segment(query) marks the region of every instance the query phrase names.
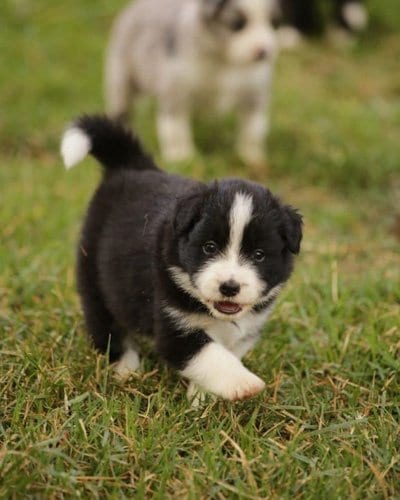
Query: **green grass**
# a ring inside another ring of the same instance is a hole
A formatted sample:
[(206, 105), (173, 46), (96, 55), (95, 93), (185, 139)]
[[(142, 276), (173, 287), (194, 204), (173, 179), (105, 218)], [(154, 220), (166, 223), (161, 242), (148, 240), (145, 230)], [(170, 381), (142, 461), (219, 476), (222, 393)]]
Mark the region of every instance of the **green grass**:
[[(305, 239), (295, 273), (264, 332), (263, 340), (244, 362), (267, 381), (267, 390), (255, 400), (243, 403), (211, 402), (199, 411), (188, 407), (183, 382), (146, 350), (141, 372), (123, 386), (114, 380), (104, 358), (95, 354), (87, 343), (74, 282), (74, 249), (83, 212), (100, 175), (92, 159), (66, 175), (58, 156), (58, 141), (64, 125), (79, 112), (102, 110), (101, 83), (103, 48), (113, 15), (124, 2), (95, 2), (72, 0), (66, 3), (4, 0), (0, 7), (0, 82), (0, 432), (0, 498), (124, 497), (187, 498), (395, 498), (400, 496), (400, 382), (400, 334), (399, 323), (400, 285), (399, 231), (393, 231), (400, 204), (400, 88), (397, 68), (400, 57), (400, 13), (397, 0), (370, 1), (373, 27), (357, 44), (342, 49), (323, 41), (279, 59), (273, 101), (269, 172), (262, 180), (305, 213)], [(179, 170), (204, 178), (236, 174), (246, 176), (246, 172), (231, 152), (233, 128), (230, 120), (222, 121), (222, 131), (204, 116), (196, 126), (197, 141), (207, 153)], [(157, 155), (152, 106), (144, 103), (135, 126), (150, 149)]]

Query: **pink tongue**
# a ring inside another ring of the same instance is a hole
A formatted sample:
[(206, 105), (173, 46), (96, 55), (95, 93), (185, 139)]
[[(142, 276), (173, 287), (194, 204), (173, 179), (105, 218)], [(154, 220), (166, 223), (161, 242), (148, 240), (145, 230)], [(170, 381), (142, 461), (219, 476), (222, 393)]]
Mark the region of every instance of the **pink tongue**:
[(217, 310), (222, 313), (227, 314), (234, 314), (238, 312), (242, 309), (241, 306), (235, 303), (227, 301), (219, 301), (221, 302), (216, 302), (214, 305)]

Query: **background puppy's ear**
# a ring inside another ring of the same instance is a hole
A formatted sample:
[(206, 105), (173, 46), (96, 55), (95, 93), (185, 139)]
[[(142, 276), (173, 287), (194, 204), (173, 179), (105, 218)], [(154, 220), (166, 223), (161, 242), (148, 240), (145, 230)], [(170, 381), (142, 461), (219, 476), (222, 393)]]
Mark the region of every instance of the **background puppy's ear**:
[(282, 227), (281, 225), (282, 236), (287, 245), (288, 249), (294, 254), (298, 254), (300, 250), (300, 245), (302, 238), (302, 232), (303, 220), (301, 214), (297, 210), (292, 207), (288, 205), (284, 205), (281, 210), (282, 212)]
[(188, 233), (200, 219), (206, 196), (206, 192), (204, 191), (196, 192), (179, 199), (177, 205), (175, 212), (175, 216), (173, 224), (175, 231), (179, 236), (185, 233)]

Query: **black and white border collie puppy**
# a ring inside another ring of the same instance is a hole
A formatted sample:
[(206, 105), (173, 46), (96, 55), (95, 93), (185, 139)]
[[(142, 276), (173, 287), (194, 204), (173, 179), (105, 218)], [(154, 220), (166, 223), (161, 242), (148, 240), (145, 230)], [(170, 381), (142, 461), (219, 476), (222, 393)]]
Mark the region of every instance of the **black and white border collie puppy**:
[(136, 370), (140, 364), (134, 337), (139, 334), (153, 336), (159, 355), (190, 382), (188, 396), (208, 392), (232, 401), (248, 398), (264, 389), (264, 382), (245, 367), (240, 360), (256, 342), (278, 293), (292, 272), (294, 255), (299, 252), (302, 235), (302, 218), (296, 210), (284, 204), (268, 190), (258, 184), (236, 179), (225, 179), (207, 184), (162, 172), (143, 151), (138, 141), (129, 131), (103, 117), (84, 116), (73, 123), (63, 136), (61, 150), (66, 167), (71, 167), (90, 153), (104, 166), (104, 177), (89, 206), (79, 246), (77, 269), (78, 286), (88, 330), (96, 348), (109, 354), (118, 374), (123, 377)]

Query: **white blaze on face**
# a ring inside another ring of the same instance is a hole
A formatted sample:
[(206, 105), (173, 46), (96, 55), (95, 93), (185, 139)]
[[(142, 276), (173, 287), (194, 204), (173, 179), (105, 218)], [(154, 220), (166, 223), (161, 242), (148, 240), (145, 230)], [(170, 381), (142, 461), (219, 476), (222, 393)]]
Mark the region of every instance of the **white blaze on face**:
[(240, 292), (230, 300), (243, 306), (242, 313), (252, 307), (260, 298), (265, 287), (265, 283), (258, 275), (257, 271), (251, 262), (243, 258), (240, 253), (245, 229), (251, 220), (253, 211), (253, 201), (250, 195), (239, 192), (235, 196), (229, 215), (229, 241), (223, 252), (206, 263), (194, 277), (194, 283), (199, 292), (203, 302), (212, 307), (214, 302), (228, 300), (220, 292), (221, 284), (230, 280), (237, 282), (240, 286)]
[(235, 196), (234, 201), (231, 208), (229, 220), (230, 228), (230, 234), (228, 248), (228, 253), (235, 255), (239, 255), (241, 245), (245, 228), (249, 223), (251, 219), (253, 210), (253, 203), (251, 195), (246, 195), (242, 193), (237, 193)]

